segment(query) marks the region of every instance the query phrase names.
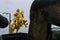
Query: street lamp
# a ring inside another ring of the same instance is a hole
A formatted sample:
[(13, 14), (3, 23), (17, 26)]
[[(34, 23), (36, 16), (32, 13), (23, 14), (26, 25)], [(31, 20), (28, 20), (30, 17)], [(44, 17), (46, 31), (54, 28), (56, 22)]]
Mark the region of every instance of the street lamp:
[(10, 31), (10, 27), (11, 17), (11, 13), (7, 13), (5, 12), (1, 14), (8, 14), (9, 16), (9, 29)]

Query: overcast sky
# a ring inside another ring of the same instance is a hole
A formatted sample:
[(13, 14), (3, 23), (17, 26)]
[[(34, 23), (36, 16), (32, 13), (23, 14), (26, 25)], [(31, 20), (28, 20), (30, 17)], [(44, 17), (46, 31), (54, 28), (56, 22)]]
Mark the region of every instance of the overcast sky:
[[(0, 0), (0, 14), (1, 14), (6, 17), (6, 19), (7, 17), (9, 21), (9, 15), (8, 14), (6, 15), (7, 14), (2, 14), (2, 13), (6, 12), (7, 13), (11, 13), (11, 21), (13, 19), (13, 15), (16, 10), (16, 9), (20, 8), (19, 9), (24, 11), (24, 17), (27, 19), (28, 23), (28, 28), (25, 28), (23, 25), (19, 31), (20, 32), (24, 33), (28, 33), (29, 25), (30, 19), (29, 18), (30, 12), (30, 8), (33, 1), (34, 0)], [(7, 28), (1, 29), (0, 27), (0, 35), (3, 34), (8, 34), (9, 28), (9, 26), (5, 27)], [(57, 27), (53, 25), (51, 25), (54, 27)], [(4, 24), (3, 23), (3, 25), (4, 25)]]
[[(28, 11), (30, 11), (30, 7), (33, 1), (34, 0), (0, 0), (0, 14), (1, 14), (4, 16), (8, 18), (9, 21), (9, 15), (7, 14), (8, 15), (4, 14), (1, 13), (7, 12), (5, 13), (11, 13), (11, 19), (15, 18), (14, 17), (13, 14), (15, 13), (16, 9), (18, 9), (19, 7), (19, 9), (24, 11), (24, 17), (27, 19), (28, 23), (30, 22), (29, 16), (30, 12)], [(9, 28), (9, 26), (5, 27), (7, 28), (1, 29), (0, 27), (0, 35), (3, 34), (8, 34)], [(19, 32), (28, 33), (29, 24), (28, 24), (28, 28), (26, 28), (25, 29), (24, 24), (19, 31)], [(3, 25), (4, 25), (4, 24), (3, 23)]]

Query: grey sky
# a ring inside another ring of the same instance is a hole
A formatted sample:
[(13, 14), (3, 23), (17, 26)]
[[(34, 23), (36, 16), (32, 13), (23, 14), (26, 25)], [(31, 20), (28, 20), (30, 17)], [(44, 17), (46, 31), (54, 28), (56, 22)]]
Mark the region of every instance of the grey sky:
[[(30, 22), (29, 16), (30, 12), (28, 11), (30, 11), (30, 7), (33, 1), (34, 0), (0, 0), (0, 14), (5, 12), (10, 13), (11, 13), (11, 19), (13, 19), (13, 15), (16, 10), (16, 9), (20, 8), (19, 9), (24, 11), (24, 17), (27, 19), (28, 23)], [(0, 28), (0, 35), (3, 34), (8, 34), (9, 28), (9, 26), (3, 29)], [(28, 33), (29, 24), (28, 24), (28, 28), (26, 28), (25, 29), (24, 24), (19, 31), (19, 32)], [(9, 20), (9, 15), (7, 14), (8, 15), (4, 14), (1, 14), (4, 16), (8, 18)], [(3, 25), (4, 25), (4, 24), (3, 23)]]

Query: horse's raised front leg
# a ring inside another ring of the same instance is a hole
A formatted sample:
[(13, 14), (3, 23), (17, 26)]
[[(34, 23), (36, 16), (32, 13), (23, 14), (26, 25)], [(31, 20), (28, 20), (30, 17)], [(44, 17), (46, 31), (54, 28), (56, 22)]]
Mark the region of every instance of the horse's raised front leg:
[(25, 26), (26, 28), (28, 24), (26, 19), (23, 18), (22, 22)]
[(28, 24), (27, 22), (27, 20), (24, 24), (26, 28)]

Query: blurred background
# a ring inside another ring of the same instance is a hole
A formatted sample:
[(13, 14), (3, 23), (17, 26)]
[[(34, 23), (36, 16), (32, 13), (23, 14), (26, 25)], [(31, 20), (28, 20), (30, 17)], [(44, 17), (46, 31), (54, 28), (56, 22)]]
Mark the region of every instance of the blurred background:
[[(30, 7), (31, 7), (31, 5), (34, 0), (0, 0), (0, 14), (2, 15), (8, 19), (8, 21), (10, 21), (9, 16), (11, 16), (11, 20), (13, 20), (14, 16), (13, 15), (16, 12), (16, 9), (19, 9), (24, 11), (24, 16), (28, 23), (28, 28), (25, 28), (24, 25), (20, 28), (19, 33), (27, 33), (28, 34), (28, 30), (29, 30), (29, 23), (30, 23), (30, 19), (29, 16), (30, 16)], [(57, 40), (57, 39), (60, 40), (59, 38), (58, 35), (60, 35), (60, 27), (57, 26), (52, 24), (51, 27), (52, 28), (52, 33), (53, 33), (53, 40)], [(0, 28), (0, 35), (3, 35), (3, 34), (8, 34), (8, 31), (9, 31), (9, 25), (6, 28), (2, 29)], [(8, 13), (7, 15), (6, 13)], [(4, 14), (3, 14), (4, 13)], [(11, 14), (11, 15), (10, 15)], [(4, 25), (4, 24), (3, 24)], [(56, 39), (55, 39), (56, 38)]]
[[(29, 10), (30, 12), (30, 7), (33, 1), (34, 0), (0, 0), (0, 14), (4, 16), (5, 17), (6, 17), (10, 22), (9, 17), (11, 13), (11, 19), (12, 21), (14, 17), (13, 14), (17, 11), (15, 10), (19, 9), (24, 11), (24, 16), (28, 23), (28, 28), (26, 28), (25, 29), (24, 24), (19, 31), (20, 32), (24, 33), (28, 33), (29, 25), (30, 20), (29, 17), (30, 13)], [(6, 28), (2, 29), (0, 27), (0, 35), (4, 34), (8, 34), (9, 28), (9, 24)], [(3, 13), (4, 13), (4, 14), (3, 15)], [(6, 14), (7, 13), (9, 14)], [(3, 25), (4, 25), (4, 24), (3, 23)]]

